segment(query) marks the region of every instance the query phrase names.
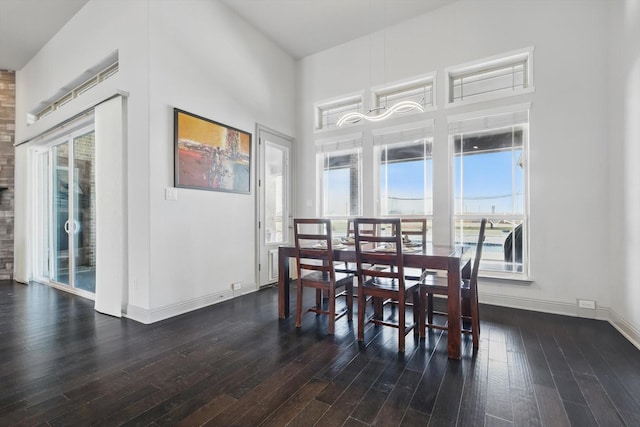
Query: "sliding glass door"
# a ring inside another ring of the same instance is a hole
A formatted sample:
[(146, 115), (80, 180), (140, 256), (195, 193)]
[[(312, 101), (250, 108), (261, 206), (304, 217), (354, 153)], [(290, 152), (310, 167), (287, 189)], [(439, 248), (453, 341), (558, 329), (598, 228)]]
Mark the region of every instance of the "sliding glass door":
[(60, 139), (45, 149), (39, 150), (36, 159), (39, 175), (37, 180), (38, 194), (36, 200), (36, 228), (38, 247), (36, 257), (36, 277), (47, 281), (56, 286), (74, 290), (78, 293), (94, 294), (95, 290), (95, 271), (96, 267), (95, 246), (96, 227), (95, 216), (94, 128), (86, 128), (80, 131)]

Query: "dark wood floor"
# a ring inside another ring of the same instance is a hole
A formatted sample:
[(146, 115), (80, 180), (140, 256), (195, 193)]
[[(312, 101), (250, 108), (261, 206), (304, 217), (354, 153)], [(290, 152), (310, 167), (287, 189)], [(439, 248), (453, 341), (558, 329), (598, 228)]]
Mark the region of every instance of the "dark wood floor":
[(640, 352), (605, 322), (529, 312), (481, 305), (482, 327), (480, 351), (473, 357), (470, 341), (465, 339), (462, 361), (447, 360), (445, 333), (431, 333), (425, 341), (408, 340), (406, 354), (397, 354), (397, 333), (389, 328), (368, 328), (366, 347), (357, 345), (355, 329), (345, 318), (338, 320), (335, 337), (326, 336), (326, 322), (308, 313), (300, 331), (296, 331), (292, 320), (278, 321), (275, 289), (269, 289), (152, 325), (144, 325), (125, 319), (117, 319), (95, 313), (92, 302), (35, 283), (28, 286), (0, 281), (0, 425), (101, 425), (311, 426), (315, 425), (492, 426), (640, 426)]

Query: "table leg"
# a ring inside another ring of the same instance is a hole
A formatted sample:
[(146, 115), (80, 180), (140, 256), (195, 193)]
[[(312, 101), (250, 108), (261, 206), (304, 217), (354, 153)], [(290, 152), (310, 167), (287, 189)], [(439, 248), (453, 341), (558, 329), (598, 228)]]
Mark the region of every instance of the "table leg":
[(460, 277), (460, 260), (455, 258), (450, 258), (448, 264), (448, 357), (454, 359), (461, 359), (461, 300)]
[(279, 318), (282, 319), (289, 317), (290, 313), (290, 263), (289, 256), (285, 255), (282, 247), (280, 247), (278, 257), (278, 310)]

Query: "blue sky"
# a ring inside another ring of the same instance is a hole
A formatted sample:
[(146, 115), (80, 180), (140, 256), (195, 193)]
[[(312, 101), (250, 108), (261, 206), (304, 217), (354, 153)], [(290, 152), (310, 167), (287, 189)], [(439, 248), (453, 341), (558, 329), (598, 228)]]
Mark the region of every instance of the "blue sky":
[(464, 177), (462, 188), (459, 170), (461, 163), (461, 158), (457, 156), (454, 162), (454, 180), (457, 208), (459, 208), (459, 199), (462, 191), (465, 201), (462, 213), (492, 213), (495, 206), (495, 213), (508, 213), (522, 211), (522, 202), (521, 198), (515, 201), (510, 196), (516, 187), (516, 193), (522, 193), (524, 179), (523, 170), (517, 163), (521, 154), (521, 150), (512, 151), (491, 152), (480, 154), (463, 156)]

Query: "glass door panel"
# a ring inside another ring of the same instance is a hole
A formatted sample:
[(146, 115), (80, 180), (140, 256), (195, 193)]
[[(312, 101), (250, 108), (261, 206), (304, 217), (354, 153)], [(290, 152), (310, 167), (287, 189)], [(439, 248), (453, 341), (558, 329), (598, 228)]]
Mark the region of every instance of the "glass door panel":
[(52, 280), (61, 284), (69, 285), (70, 258), (69, 253), (69, 236), (68, 234), (70, 225), (69, 218), (69, 145), (67, 141), (52, 148), (53, 158), (53, 170), (52, 213), (51, 217), (52, 221), (52, 267), (50, 271)]
[(286, 148), (276, 145), (266, 141), (265, 146), (265, 176), (264, 180), (265, 190), (265, 244), (271, 244), (282, 243), (287, 241), (286, 235), (287, 229), (285, 224), (286, 218), (283, 218), (284, 208), (286, 204), (284, 184), (284, 174), (286, 166), (287, 151)]
[(73, 157), (74, 161), (73, 176), (73, 195), (72, 199), (73, 207), (72, 211), (73, 219), (72, 223), (73, 237), (73, 287), (95, 293), (95, 276), (96, 268), (95, 245), (96, 228), (95, 213), (95, 199), (94, 147), (95, 133), (92, 131), (73, 139)]

